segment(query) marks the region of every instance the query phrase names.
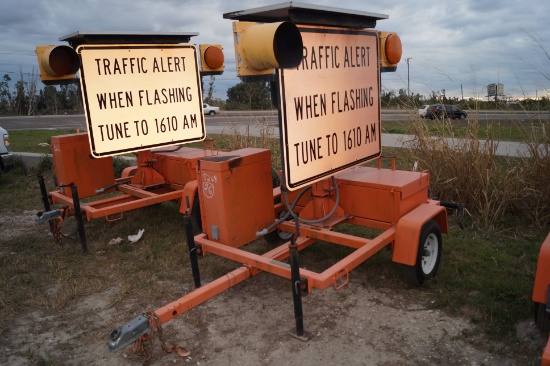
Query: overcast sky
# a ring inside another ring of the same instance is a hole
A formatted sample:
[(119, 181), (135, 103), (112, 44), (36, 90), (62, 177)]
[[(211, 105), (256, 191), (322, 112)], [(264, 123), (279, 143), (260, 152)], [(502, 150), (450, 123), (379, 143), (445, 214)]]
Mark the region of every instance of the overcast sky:
[[(550, 62), (542, 50), (550, 51), (550, 28), (548, 24), (550, 5), (544, 0), (463, 0), (459, 1), (397, 0), (372, 1), (356, 0), (303, 0), (297, 3), (320, 5), (388, 15), (389, 19), (379, 20), (375, 29), (398, 32), (403, 42), (403, 56), (396, 73), (384, 73), (382, 77), (383, 90), (407, 89), (407, 78), (409, 74), (411, 93), (419, 93), (428, 96), (433, 91), (445, 90), (446, 96), (466, 97), (485, 96), (487, 84), (500, 82), (504, 85), (505, 93), (516, 98), (541, 96), (550, 94), (550, 81), (542, 76), (549, 75)], [(192, 43), (220, 43), (224, 46), (226, 71), (215, 79), (215, 97), (226, 99), (226, 90), (240, 81), (236, 78), (231, 20), (223, 19), (224, 13), (280, 3), (282, 1), (250, 0), (214, 0), (208, 1), (168, 0), (1, 0), (0, 5), (0, 76), (6, 74), (18, 81), (21, 69), (25, 78), (36, 69), (35, 45), (62, 44), (58, 38), (77, 31), (143, 31), (166, 32), (198, 32), (199, 36), (191, 38)], [(405, 58), (410, 58), (408, 73)]]

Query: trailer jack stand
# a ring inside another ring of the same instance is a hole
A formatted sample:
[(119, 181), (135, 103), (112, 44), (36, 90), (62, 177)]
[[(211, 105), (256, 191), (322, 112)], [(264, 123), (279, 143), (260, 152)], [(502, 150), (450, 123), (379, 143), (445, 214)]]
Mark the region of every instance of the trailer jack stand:
[(186, 235), (186, 239), (188, 247), (191, 266), (194, 281), (195, 289), (201, 287), (200, 273), (199, 268), (197, 256), (197, 247), (194, 240), (192, 224), (192, 220), (191, 216), (187, 214), (184, 218), (185, 227)]
[[(45, 211), (46, 212), (50, 212), (51, 210), (50, 201), (45, 184), (44, 178), (42, 174), (37, 174), (41, 195)], [(49, 220), (50, 231), (53, 235), (54, 230), (54, 226), (52, 221)]]
[(291, 271), (291, 278), (295, 320), (296, 324), (296, 332), (290, 331), (291, 336), (305, 342), (311, 339), (311, 335), (304, 331), (302, 301), (301, 295), (302, 289), (302, 283), (299, 272), (298, 246), (296, 242), (296, 236), (295, 234), (289, 244), (289, 248)]
[[(77, 186), (73, 183), (65, 186), (70, 187), (73, 200), (74, 214), (75, 218), (77, 222), (78, 233), (84, 255), (88, 255), (88, 251), (82, 215), (82, 211), (80, 205), (80, 199), (79, 199)], [(61, 184), (60, 187), (64, 187)]]

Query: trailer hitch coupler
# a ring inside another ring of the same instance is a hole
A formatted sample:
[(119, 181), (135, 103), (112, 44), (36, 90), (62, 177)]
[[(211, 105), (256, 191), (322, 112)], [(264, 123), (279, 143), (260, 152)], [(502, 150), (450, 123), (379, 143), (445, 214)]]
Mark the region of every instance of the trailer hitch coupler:
[(120, 331), (114, 330), (110, 333), (109, 338), (108, 345), (109, 351), (114, 352), (120, 351), (122, 349), (132, 343), (138, 339), (143, 335), (149, 332), (149, 320), (145, 316), (141, 315), (132, 320), (122, 327)]

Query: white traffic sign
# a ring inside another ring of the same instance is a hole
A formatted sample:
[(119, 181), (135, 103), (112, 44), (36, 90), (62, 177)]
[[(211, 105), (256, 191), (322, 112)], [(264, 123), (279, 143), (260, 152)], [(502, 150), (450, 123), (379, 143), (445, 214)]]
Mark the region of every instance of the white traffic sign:
[(99, 157), (203, 140), (206, 136), (202, 106), (202, 98), (201, 83), (195, 46), (188, 44), (166, 45), (83, 45), (76, 48), (81, 60), (80, 78), (92, 155)]
[(289, 190), (294, 190), (348, 168), (371, 160), (379, 156), (381, 151), (380, 110), (380, 75), (378, 57), (378, 37), (376, 31), (300, 27), (304, 47), (302, 63), (295, 69), (279, 69), (283, 174), (283, 186)]

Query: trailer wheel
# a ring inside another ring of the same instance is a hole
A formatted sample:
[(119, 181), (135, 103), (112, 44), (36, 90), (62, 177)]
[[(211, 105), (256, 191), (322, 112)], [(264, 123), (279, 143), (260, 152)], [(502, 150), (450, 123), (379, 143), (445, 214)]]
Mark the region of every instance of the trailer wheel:
[(546, 312), (546, 305), (541, 303), (536, 302), (534, 303), (535, 307), (535, 322), (537, 325), (539, 329), (546, 333), (550, 331), (550, 314)]
[(409, 284), (416, 286), (422, 285), (425, 281), (427, 279), (434, 277), (438, 268), (442, 251), (442, 241), (441, 232), (439, 226), (434, 220), (429, 220), (422, 228), (418, 248), (417, 259), (415, 265), (403, 265), (403, 271), (405, 279)]

